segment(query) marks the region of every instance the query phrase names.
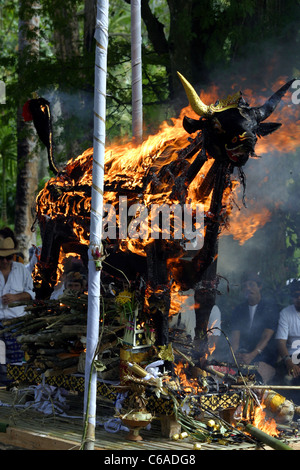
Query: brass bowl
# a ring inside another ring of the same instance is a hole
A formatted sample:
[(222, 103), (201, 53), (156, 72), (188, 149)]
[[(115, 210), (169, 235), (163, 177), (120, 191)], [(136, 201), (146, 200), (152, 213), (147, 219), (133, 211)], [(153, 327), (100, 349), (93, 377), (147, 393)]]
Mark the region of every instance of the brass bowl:
[(124, 425), (129, 428), (130, 431), (127, 437), (128, 440), (139, 441), (143, 440), (139, 433), (141, 429), (145, 428), (151, 421), (152, 417), (151, 413), (143, 412), (131, 412), (121, 417), (121, 418)]

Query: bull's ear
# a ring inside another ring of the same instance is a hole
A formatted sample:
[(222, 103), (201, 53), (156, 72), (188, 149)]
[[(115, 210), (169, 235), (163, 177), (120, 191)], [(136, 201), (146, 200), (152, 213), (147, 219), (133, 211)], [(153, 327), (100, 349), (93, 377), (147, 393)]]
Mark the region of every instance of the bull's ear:
[(202, 129), (202, 124), (200, 120), (197, 120), (184, 116), (183, 121), (183, 127), (190, 135), (198, 130)]
[(260, 123), (256, 132), (259, 137), (262, 137), (272, 133), (278, 129), (282, 124), (280, 123), (275, 123), (270, 122), (266, 123)]

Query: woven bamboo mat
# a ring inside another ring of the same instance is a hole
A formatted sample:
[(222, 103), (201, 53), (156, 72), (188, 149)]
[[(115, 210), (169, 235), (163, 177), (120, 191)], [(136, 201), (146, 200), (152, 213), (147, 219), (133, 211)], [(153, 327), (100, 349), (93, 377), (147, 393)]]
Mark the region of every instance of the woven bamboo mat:
[[(0, 391), (0, 425), (6, 424), (8, 430), (12, 430), (10, 435), (14, 436), (19, 433), (23, 433), (17, 442), (9, 442), (7, 432), (0, 432), (0, 443), (21, 445), (20, 440), (24, 442), (24, 446), (30, 446), (34, 450), (47, 450), (49, 445), (49, 450), (59, 449), (78, 450), (81, 444), (83, 431), (83, 420), (82, 416), (83, 404), (83, 398), (77, 396), (69, 397), (69, 405), (68, 416), (53, 414), (49, 416), (29, 408), (19, 407), (12, 392)], [(104, 422), (113, 417), (114, 411), (112, 404), (108, 401), (100, 400), (97, 404), (97, 420), (95, 450), (107, 450), (112, 451), (127, 450), (159, 451), (167, 451), (171, 452), (182, 451), (190, 452), (194, 450), (194, 442), (189, 439), (175, 441), (161, 436), (160, 420), (156, 419), (152, 422), (150, 430), (141, 430), (143, 440), (138, 442), (129, 441), (127, 432), (122, 430), (115, 432), (109, 432), (104, 429)], [(241, 442), (233, 445), (224, 445), (217, 443), (201, 443), (201, 450), (246, 450), (255, 449), (256, 445), (246, 442)], [(47, 437), (46, 443), (41, 442)], [(31, 438), (27, 441), (29, 434)]]

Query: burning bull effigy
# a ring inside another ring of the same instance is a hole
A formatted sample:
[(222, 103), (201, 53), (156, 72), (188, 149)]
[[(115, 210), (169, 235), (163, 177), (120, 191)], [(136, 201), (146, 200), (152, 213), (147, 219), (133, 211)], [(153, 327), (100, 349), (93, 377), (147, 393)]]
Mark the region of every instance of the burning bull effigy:
[[(196, 336), (205, 338), (209, 315), (214, 304), (217, 285), (216, 276), (209, 271), (216, 258), (218, 237), (228, 223), (234, 190), (239, 183), (245, 188), (245, 177), (243, 169), (249, 158), (254, 157), (257, 140), (277, 130), (281, 123), (266, 122), (294, 80), (287, 82), (261, 106), (251, 107), (240, 92), (210, 105), (204, 104), (188, 81), (179, 74), (190, 104), (188, 111), (197, 114), (197, 119), (189, 117), (183, 111), (172, 127), (163, 124), (159, 135), (150, 137), (137, 147), (131, 143), (112, 145), (106, 149), (105, 166), (103, 230), (103, 247), (94, 257), (94, 262), (102, 264), (102, 285), (104, 302), (109, 313), (112, 298), (125, 325), (123, 333), (124, 344), (131, 345), (132, 349), (123, 348), (120, 353), (123, 387), (134, 384), (133, 403), (129, 404), (135, 415), (141, 413), (141, 421), (150, 422), (149, 413), (145, 411), (147, 400), (145, 377), (150, 375), (138, 364), (143, 364), (143, 346), (147, 346), (147, 362), (158, 358), (167, 364), (175, 360), (169, 342), (169, 316), (172, 310), (172, 293), (194, 288), (196, 304)], [(53, 157), (51, 117), (49, 104), (43, 97), (26, 102), (23, 114), (25, 120), (33, 119), (38, 134), (48, 151), (50, 168), (55, 174), (38, 195), (36, 203), (37, 220), (42, 233), (42, 251), (33, 275), (37, 300), (35, 311), (43, 310), (43, 328), (50, 328), (44, 311), (46, 306), (54, 324), (62, 307), (73, 327), (79, 319), (82, 327), (86, 318), (82, 313), (86, 301), (82, 299), (77, 319), (70, 320), (74, 310), (74, 301), (63, 299), (57, 303), (50, 303), (49, 298), (60, 278), (62, 261), (70, 255), (80, 256), (87, 267), (88, 259), (93, 155), (93, 149), (88, 149), (60, 170)], [(174, 386), (151, 374), (149, 385), (157, 396), (174, 395)], [(208, 423), (199, 431), (198, 425), (180, 412), (176, 420), (206, 439), (210, 432)], [(195, 385), (192, 393), (196, 397), (207, 390), (206, 377), (216, 373), (207, 369)], [(175, 351), (195, 367), (195, 357), (185, 357), (184, 352)], [(105, 345), (117, 344), (117, 340), (109, 336)], [(23, 337), (29, 352), (31, 340)], [(201, 359), (205, 350), (198, 350), (197, 354)], [(230, 405), (237, 406), (231, 394)], [(113, 320), (108, 331), (112, 336)], [(205, 411), (202, 398), (201, 412)], [(39, 330), (39, 342), (43, 341)], [(107, 363), (113, 363), (111, 355)], [(174, 400), (171, 407), (174, 415)], [(119, 326), (115, 326), (115, 331), (119, 332)], [(68, 310), (68, 302), (73, 307)]]
[[(243, 168), (249, 157), (254, 157), (256, 140), (273, 132), (280, 127), (281, 123), (263, 122), (270, 116), (294, 80), (287, 82), (261, 106), (251, 107), (244, 99), (241, 92), (208, 106), (204, 104), (190, 84), (179, 74), (193, 111), (200, 117), (196, 120), (186, 116), (172, 128), (164, 128), (158, 139), (151, 135), (141, 146), (135, 147), (130, 144), (108, 147), (106, 151), (104, 197), (105, 204), (103, 246), (105, 257), (105, 269), (123, 270), (129, 280), (136, 280), (137, 275), (142, 276), (145, 283), (146, 304), (155, 310), (155, 315), (151, 314), (158, 333), (158, 344), (168, 344), (168, 317), (170, 309), (170, 293), (172, 289), (195, 288), (199, 310), (196, 322), (196, 332), (200, 333), (206, 330), (208, 318), (214, 302), (214, 287), (211, 296), (205, 295), (208, 268), (212, 265), (217, 255), (217, 241), (221, 230), (227, 224), (231, 201), (231, 195), (237, 182), (235, 171), (243, 185), (245, 180)], [(59, 171), (53, 157), (52, 134), (49, 103), (40, 98), (26, 103), (24, 114), (25, 119), (33, 119), (38, 133), (48, 150), (50, 167), (57, 175), (50, 179), (37, 198), (37, 217), (41, 230), (43, 243), (41, 255), (34, 274), (34, 279), (37, 298), (48, 298), (57, 282), (59, 274), (58, 266), (65, 254), (72, 252), (78, 253), (87, 265), (89, 234), (93, 149), (89, 149), (76, 158), (69, 161), (65, 168)], [(214, 286), (214, 279), (210, 279), (210, 286)]]

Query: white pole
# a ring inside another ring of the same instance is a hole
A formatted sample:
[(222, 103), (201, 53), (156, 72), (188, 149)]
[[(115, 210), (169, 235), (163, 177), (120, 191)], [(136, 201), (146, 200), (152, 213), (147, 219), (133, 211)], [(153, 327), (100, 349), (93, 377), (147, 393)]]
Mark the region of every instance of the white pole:
[(131, 57), (132, 79), (132, 128), (133, 138), (137, 143), (141, 143), (143, 138), (143, 117), (142, 110), (143, 106), (142, 97), (142, 55), (141, 22), (141, 0), (131, 0)]
[[(84, 446), (86, 450), (94, 450), (96, 417), (97, 373), (93, 365), (97, 349), (99, 337), (100, 305), (100, 291), (101, 260), (99, 256), (101, 250), (104, 178), (104, 164), (106, 128), (105, 124), (106, 116), (106, 90), (107, 68), (108, 26), (108, 20), (109, 0), (97, 0), (97, 14), (95, 34), (96, 45), (95, 64), (94, 109), (94, 120), (93, 159), (90, 227), (89, 266), (88, 283), (88, 308), (86, 350), (84, 406), (85, 414), (85, 427)], [(96, 258), (100, 263), (96, 267)]]

